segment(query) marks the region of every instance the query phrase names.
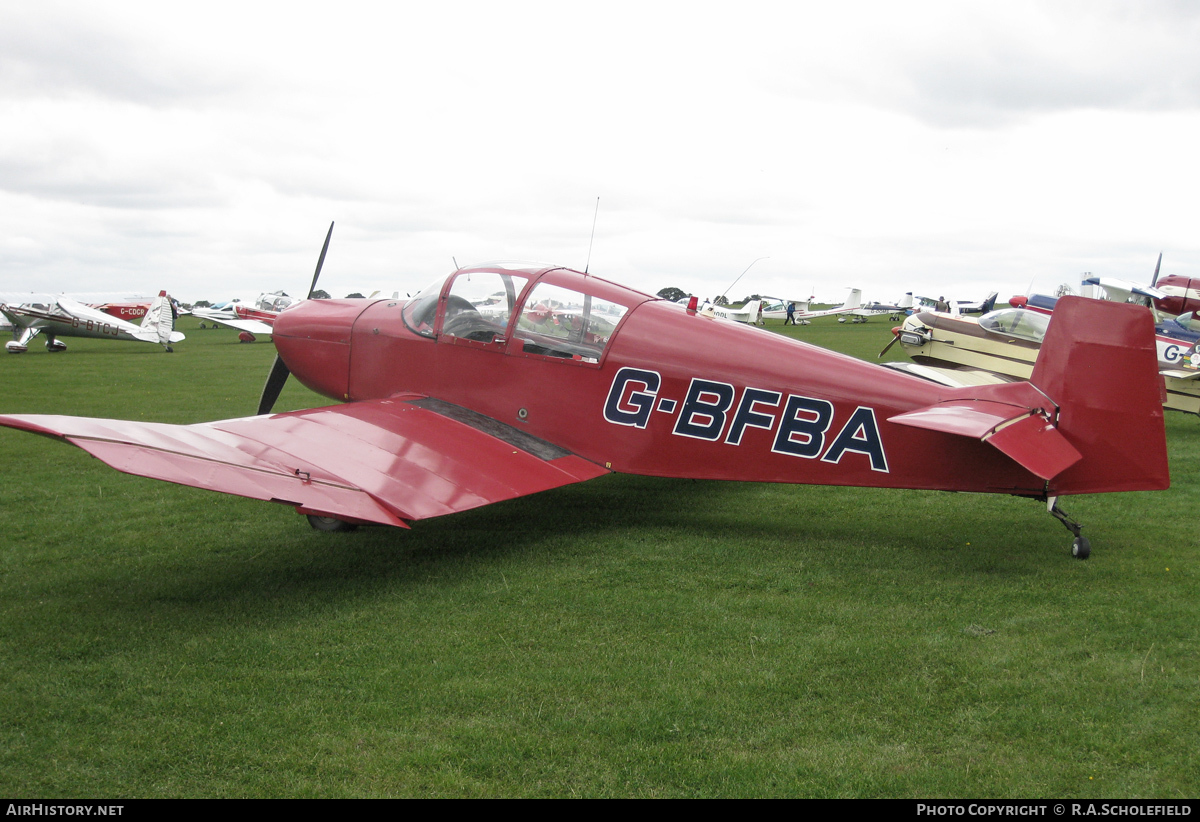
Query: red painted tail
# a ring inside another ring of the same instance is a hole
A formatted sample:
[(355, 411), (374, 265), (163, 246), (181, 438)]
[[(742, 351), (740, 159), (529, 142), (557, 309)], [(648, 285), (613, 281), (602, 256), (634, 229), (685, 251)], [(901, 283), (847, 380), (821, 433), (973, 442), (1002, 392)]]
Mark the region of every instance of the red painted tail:
[(1163, 418), (1164, 388), (1158, 370), (1152, 314), (1144, 307), (1076, 297), (1063, 297), (1057, 303), (1030, 382), (1059, 406), (1058, 430), (1082, 455), (1082, 459), (1050, 480), (1049, 495), (1060, 495), (1139, 490), (1161, 490), (1170, 486)]

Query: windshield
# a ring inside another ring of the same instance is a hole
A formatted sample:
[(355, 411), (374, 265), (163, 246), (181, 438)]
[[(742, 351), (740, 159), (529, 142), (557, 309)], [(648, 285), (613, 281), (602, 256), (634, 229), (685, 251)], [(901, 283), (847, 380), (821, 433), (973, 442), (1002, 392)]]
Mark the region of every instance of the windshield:
[(439, 299), (445, 283), (450, 280), (441, 334), (489, 342), (502, 336), (515, 307), (517, 297), (528, 283), (528, 275), (513, 271), (461, 270), (450, 275), (440, 277), (417, 293), (406, 305), (402, 314), (405, 323), (412, 331), (427, 337), (434, 337)]

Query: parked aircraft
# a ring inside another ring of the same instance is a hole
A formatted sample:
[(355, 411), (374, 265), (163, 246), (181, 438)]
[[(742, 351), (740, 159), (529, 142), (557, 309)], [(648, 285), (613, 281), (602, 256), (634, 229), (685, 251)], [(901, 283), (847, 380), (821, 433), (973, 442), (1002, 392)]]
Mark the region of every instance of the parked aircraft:
[(819, 317), (846, 314), (862, 307), (861, 289), (853, 288), (845, 302), (840, 306), (827, 309), (801, 311), (799, 305), (794, 315), (797, 321), (814, 319)]
[(132, 322), (141, 321), (152, 306), (152, 301), (108, 301), (97, 304), (89, 304), (89, 306), (116, 318)]
[(753, 325), (763, 325), (763, 300), (751, 300), (738, 308), (732, 308), (725, 306), (711, 306), (712, 312), (715, 316), (720, 318)]
[(1151, 306), (1157, 315), (1174, 316), (1200, 312), (1200, 279), (1179, 275), (1169, 275), (1160, 277), (1162, 256), (1160, 252), (1150, 284), (1145, 286), (1126, 280), (1103, 277), (1089, 277), (1083, 280), (1084, 287), (1099, 288), (1104, 290), (1089, 295), (1119, 301), (1139, 301), (1135, 298), (1141, 297), (1140, 302)]
[[(1028, 299), (1014, 298), (1016, 306), (991, 312), (980, 317), (957, 317), (938, 312), (924, 312), (908, 317), (901, 326), (893, 330), (895, 336), (881, 352), (880, 357), (896, 342), (900, 342), (913, 363), (886, 363), (887, 366), (947, 385), (976, 385), (1030, 379), (1054, 309), (1068, 298), (1047, 298), (1036, 295)], [(1200, 360), (1194, 357), (1200, 335), (1175, 319), (1155, 324), (1156, 371), (1164, 377), (1167, 408), (1200, 415)], [(1150, 312), (1140, 306), (1130, 306), (1143, 312), (1152, 323)]]
[[(936, 298), (921, 296), (914, 297), (914, 303), (913, 307), (915, 311), (943, 311), (954, 315), (969, 314), (980, 315), (992, 311), (998, 296), (998, 292), (992, 292), (981, 301), (955, 300), (947, 300), (943, 297)], [(939, 308), (939, 303), (945, 303), (945, 308)]]
[(1156, 310), (1164, 314), (1178, 316), (1183, 314), (1200, 312), (1200, 279), (1179, 275), (1169, 275), (1160, 278), (1162, 256), (1160, 252), (1150, 286), (1160, 291), (1160, 295), (1153, 298), (1152, 304)]
[(1168, 275), (1157, 280), (1157, 287), (1164, 295), (1155, 302), (1156, 307), (1162, 312), (1175, 315), (1191, 312), (1200, 312), (1200, 279), (1177, 275)]
[[(1060, 495), (1167, 488), (1169, 477), (1151, 322), (1140, 308), (1077, 298), (1064, 301), (1056, 313), (1030, 382), (962, 389), (947, 388), (786, 338), (722, 322), (585, 273), (559, 268), (490, 265), (454, 271), (408, 300), (307, 300), (281, 313), (273, 330), (278, 359), (264, 387), (259, 416), (186, 426), (54, 416), (3, 416), (0, 424), (65, 439), (124, 472), (290, 505), (326, 531), (370, 522), (398, 526), (601, 476), (612, 471), (654, 476), (1004, 493), (1038, 499), (1074, 534), (1072, 553), (1085, 558), (1091, 546), (1056, 503)], [(308, 387), (345, 404), (273, 415), (268, 414), (290, 372)], [(532, 314), (548, 295), (570, 292), (582, 309), (579, 325), (548, 326)], [(508, 315), (482, 316), (472, 299), (504, 290)]]
[(192, 308), (193, 315), (207, 321), (233, 328), (243, 332), (244, 341), (253, 342), (258, 334), (270, 336), (275, 319), (282, 310), (296, 301), (282, 291), (260, 294), (252, 306), (247, 306), (237, 298), (209, 307)]
[[(805, 312), (809, 311), (814, 295), (804, 299), (783, 299), (772, 297), (766, 297), (763, 302), (762, 315), (763, 319), (770, 319), (787, 320), (787, 307), (789, 303), (793, 305), (794, 315), (802, 316)], [(797, 324), (811, 324), (806, 320), (796, 320)]]
[[(1126, 302), (1141, 297), (1141, 303), (1150, 307), (1155, 317), (1156, 343), (1160, 369), (1165, 373), (1190, 357), (1191, 351), (1200, 340), (1200, 327), (1192, 328), (1196, 324), (1191, 311), (1177, 317), (1168, 317), (1151, 307), (1162, 298), (1164, 292), (1126, 281), (1092, 277), (1084, 281), (1085, 285), (1096, 286), (1103, 290), (1094, 293), (1095, 298), (1110, 299), (1119, 302)], [(1016, 295), (1009, 300), (1011, 306), (1049, 315), (1054, 311), (1058, 298), (1045, 295), (1033, 294), (1028, 297)]]
[[(863, 323), (873, 316), (887, 315), (893, 321), (898, 321), (908, 314), (913, 305), (913, 294), (909, 291), (895, 304), (872, 303), (863, 305), (847, 313), (851, 318), (851, 323)], [(845, 316), (837, 318), (839, 323), (845, 323)]]
[(10, 353), (23, 353), (27, 351), (29, 342), (41, 333), (46, 336), (46, 348), (51, 352), (62, 352), (68, 347), (59, 337), (86, 337), (140, 341), (161, 344), (168, 353), (173, 350), (171, 345), (186, 339), (182, 333), (174, 331), (175, 310), (169, 297), (162, 290), (152, 303), (139, 326), (64, 296), (56, 297), (46, 303), (0, 304), (0, 310), (12, 326), (14, 339), (6, 343), (5, 348)]

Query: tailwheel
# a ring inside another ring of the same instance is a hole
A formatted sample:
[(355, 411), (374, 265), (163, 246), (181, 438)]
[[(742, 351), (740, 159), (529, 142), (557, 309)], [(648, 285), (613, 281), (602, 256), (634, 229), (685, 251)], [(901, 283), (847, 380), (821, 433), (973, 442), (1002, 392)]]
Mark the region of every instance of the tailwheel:
[(1072, 549), (1072, 556), (1079, 559), (1087, 559), (1090, 555), (1090, 543), (1086, 537), (1078, 536), (1073, 540)]
[(1062, 523), (1074, 536), (1071, 553), (1073, 557), (1083, 560), (1090, 556), (1090, 541), (1081, 535), (1081, 525), (1070, 518), (1057, 504), (1057, 497), (1048, 497), (1048, 512)]
[(332, 517), (320, 516), (310, 514), (306, 516), (311, 527), (315, 530), (326, 532), (345, 532), (354, 531), (357, 527), (357, 525)]

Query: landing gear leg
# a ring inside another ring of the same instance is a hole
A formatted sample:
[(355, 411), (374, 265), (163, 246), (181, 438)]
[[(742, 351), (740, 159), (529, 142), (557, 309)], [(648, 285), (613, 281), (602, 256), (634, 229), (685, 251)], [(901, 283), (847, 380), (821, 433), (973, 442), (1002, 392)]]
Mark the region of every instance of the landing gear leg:
[(1048, 497), (1048, 512), (1057, 519), (1069, 530), (1073, 533), (1074, 537), (1072, 545), (1072, 556), (1078, 559), (1087, 559), (1090, 555), (1090, 541), (1081, 535), (1081, 525), (1070, 518), (1057, 504), (1057, 497)]

